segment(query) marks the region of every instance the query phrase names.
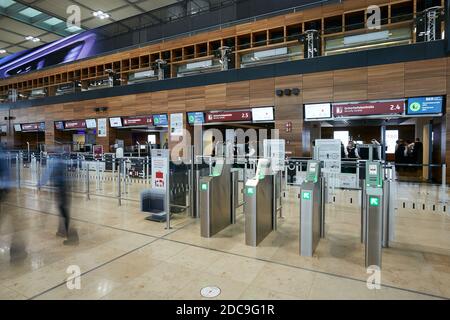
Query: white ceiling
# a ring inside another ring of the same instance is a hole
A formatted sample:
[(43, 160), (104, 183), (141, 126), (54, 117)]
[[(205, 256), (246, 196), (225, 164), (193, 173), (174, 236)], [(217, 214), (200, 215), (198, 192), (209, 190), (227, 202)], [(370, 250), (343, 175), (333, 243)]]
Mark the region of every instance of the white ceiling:
[[(70, 0), (0, 0), (0, 50), (3, 49), (8, 52), (0, 54), (0, 58), (16, 52), (35, 47), (61, 38), (68, 35), (98, 27), (125, 19), (133, 16), (151, 11), (181, 1), (179, 0)], [(75, 5), (79, 7), (81, 11), (81, 30), (71, 32), (67, 31), (65, 22), (68, 16), (67, 9), (70, 5)], [(109, 19), (102, 20), (93, 16), (93, 12), (100, 10), (111, 15)], [(44, 22), (51, 18), (56, 18), (63, 22), (52, 27)], [(38, 11), (27, 16), (19, 13), (28, 7)], [(33, 42), (25, 39), (26, 36), (32, 36), (40, 39), (40, 42)]]

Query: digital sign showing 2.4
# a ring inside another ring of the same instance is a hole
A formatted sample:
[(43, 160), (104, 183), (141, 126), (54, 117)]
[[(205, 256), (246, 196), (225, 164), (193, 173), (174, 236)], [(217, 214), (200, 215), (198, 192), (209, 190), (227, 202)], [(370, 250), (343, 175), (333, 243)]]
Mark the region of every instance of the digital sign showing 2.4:
[(434, 97), (424, 97), (412, 98), (408, 99), (407, 115), (418, 115), (435, 114), (439, 114), (443, 112), (443, 106), (444, 98), (441, 96)]

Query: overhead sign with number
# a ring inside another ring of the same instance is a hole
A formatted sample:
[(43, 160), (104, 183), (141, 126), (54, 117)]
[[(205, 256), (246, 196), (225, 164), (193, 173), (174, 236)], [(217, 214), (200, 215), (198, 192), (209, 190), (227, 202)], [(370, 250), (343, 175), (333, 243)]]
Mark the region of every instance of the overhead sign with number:
[(205, 121), (206, 123), (225, 122), (235, 122), (252, 121), (252, 111), (250, 110), (242, 110), (240, 111), (215, 111), (206, 113), (206, 117)]
[(334, 117), (350, 117), (359, 116), (382, 115), (400, 115), (404, 114), (405, 110), (405, 100), (393, 100), (391, 101), (368, 102), (360, 103), (339, 103), (333, 104), (333, 113)]

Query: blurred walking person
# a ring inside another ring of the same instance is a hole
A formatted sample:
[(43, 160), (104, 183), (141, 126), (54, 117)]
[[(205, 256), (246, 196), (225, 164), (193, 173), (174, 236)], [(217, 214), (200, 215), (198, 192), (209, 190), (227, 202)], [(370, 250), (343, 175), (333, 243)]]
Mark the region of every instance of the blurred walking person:
[[(9, 192), (15, 185), (11, 178), (7, 155), (5, 150), (0, 146), (0, 229), (7, 217), (8, 212), (6, 208), (2, 205), (6, 200), (6, 198)], [(18, 213), (12, 213), (8, 216), (11, 220), (12, 229), (11, 232), (12, 236), (10, 246), (10, 262), (14, 263), (22, 261), (27, 257), (25, 242), (18, 230), (19, 224)], [(16, 165), (20, 165), (17, 162)]]
[(47, 169), (42, 179), (39, 184), (40, 187), (47, 184), (50, 180), (55, 190), (57, 206), (59, 211), (59, 226), (56, 235), (60, 237), (65, 238), (64, 245), (77, 245), (79, 241), (78, 234), (75, 228), (71, 227), (70, 206), (70, 185), (66, 175), (66, 163), (64, 159), (64, 155), (61, 153), (54, 157), (47, 160)]

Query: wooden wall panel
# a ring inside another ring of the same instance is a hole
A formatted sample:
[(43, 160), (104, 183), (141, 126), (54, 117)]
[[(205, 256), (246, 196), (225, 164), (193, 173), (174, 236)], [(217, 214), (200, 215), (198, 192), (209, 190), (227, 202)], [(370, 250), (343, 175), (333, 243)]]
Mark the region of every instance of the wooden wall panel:
[(161, 92), (156, 92), (152, 93), (152, 112), (155, 113), (166, 113), (168, 109), (168, 92), (166, 91), (159, 91)]
[(206, 103), (205, 94), (205, 87), (193, 87), (195, 88), (190, 88), (186, 89), (186, 111), (201, 111), (205, 110)]
[(183, 114), (186, 110), (186, 89), (179, 89), (175, 90), (170, 90), (168, 93), (168, 106), (167, 110), (171, 112), (183, 112)]
[(368, 72), (368, 100), (382, 99), (400, 98), (405, 96), (404, 71), (404, 66), (403, 62), (398, 64), (385, 65), (379, 66), (369, 67)]
[(248, 108), (250, 105), (250, 81), (240, 81), (242, 82), (228, 83), (226, 86), (226, 103), (224, 107), (228, 109)]
[(333, 77), (334, 91), (333, 102), (346, 101), (364, 101), (368, 99), (367, 85), (368, 83), (368, 72), (367, 68), (355, 68), (357, 69), (343, 70), (339, 70), (334, 72)]
[(227, 101), (227, 85), (225, 84), (217, 84), (219, 85), (214, 85), (206, 86), (205, 93), (205, 109), (214, 110), (218, 110), (223, 109), (226, 105)]
[(265, 106), (273, 106), (275, 102), (274, 100), (275, 92), (275, 81), (273, 77), (268, 79), (254, 80), (250, 81), (250, 86), (249, 90), (250, 98), (250, 102), (249, 102), (252, 107)]
[[(109, 117), (114, 116), (145, 115), (156, 113), (166, 113), (192, 111), (234, 109), (246, 108), (267, 105), (275, 105), (276, 128), (280, 130), (280, 137), (289, 142), (287, 149), (297, 156), (307, 155), (309, 140), (303, 137), (308, 137), (308, 130), (313, 130), (303, 123), (303, 103), (342, 101), (357, 101), (399, 98), (406, 98), (410, 96), (445, 94), (450, 90), (450, 59), (434, 59), (434, 60), (395, 64), (311, 74), (289, 76), (181, 89), (110, 98), (106, 97), (94, 100), (51, 105), (50, 106), (12, 110), (11, 115), (17, 118), (13, 123), (20, 123), (46, 121), (47, 127), (47, 140), (49, 144), (54, 138), (53, 121), (58, 120), (66, 120)], [(275, 89), (291, 89), (298, 88), (302, 91), (299, 96), (290, 96), (276, 97)], [(450, 127), (448, 124), (444, 130), (443, 137), (446, 141), (446, 159), (450, 164)], [(102, 144), (109, 145), (114, 139), (114, 130), (109, 130), (108, 138), (100, 140)], [(109, 107), (106, 113), (95, 113), (95, 107)], [(450, 99), (447, 99), (447, 120), (450, 121)], [(292, 132), (286, 132), (287, 122), (292, 122)], [(450, 178), (450, 167), (448, 177)]]

